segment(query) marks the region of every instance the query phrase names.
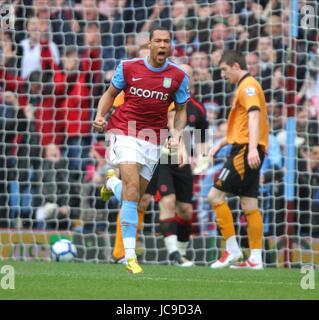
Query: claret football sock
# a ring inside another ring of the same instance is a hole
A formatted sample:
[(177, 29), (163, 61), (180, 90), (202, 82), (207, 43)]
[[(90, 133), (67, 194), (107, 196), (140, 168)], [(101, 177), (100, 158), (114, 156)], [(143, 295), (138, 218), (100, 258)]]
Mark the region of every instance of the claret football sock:
[(176, 236), (177, 230), (177, 225), (175, 219), (175, 217), (172, 218), (160, 220), (160, 228), (161, 232), (164, 237), (164, 242), (169, 254), (170, 254), (175, 251), (178, 251), (177, 244), (177, 234)]
[(176, 235), (177, 231), (177, 224), (174, 216), (173, 218), (165, 219), (161, 219), (160, 222), (160, 228), (161, 232), (164, 237), (167, 237), (171, 235)]
[(186, 251), (188, 246), (190, 237), (192, 230), (192, 221), (189, 219), (184, 219), (178, 215), (177, 214), (175, 219), (177, 224), (177, 246), (182, 256), (186, 256)]

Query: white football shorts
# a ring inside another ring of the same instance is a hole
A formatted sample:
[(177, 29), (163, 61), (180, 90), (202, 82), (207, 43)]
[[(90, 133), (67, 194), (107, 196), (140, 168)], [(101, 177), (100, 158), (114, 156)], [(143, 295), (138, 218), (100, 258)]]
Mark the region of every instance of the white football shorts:
[(150, 143), (146, 141), (129, 136), (124, 135), (106, 134), (106, 159), (107, 163), (113, 167), (118, 167), (122, 162), (131, 163), (138, 163), (142, 165), (140, 175), (147, 180), (150, 181), (160, 156), (160, 150), (161, 146)]

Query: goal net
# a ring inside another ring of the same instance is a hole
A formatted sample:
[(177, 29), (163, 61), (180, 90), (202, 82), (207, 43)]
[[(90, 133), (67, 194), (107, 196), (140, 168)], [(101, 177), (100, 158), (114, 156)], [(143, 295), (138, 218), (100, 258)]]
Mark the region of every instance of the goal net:
[[(147, 44), (150, 28), (155, 25), (167, 26), (173, 32), (172, 53), (176, 62), (190, 64), (194, 73), (194, 98), (205, 107), (209, 124), (209, 146), (225, 136), (226, 122), (234, 89), (221, 78), (218, 62), (223, 49), (236, 49), (245, 53), (249, 72), (260, 81), (266, 96), (270, 129), (270, 148), (262, 168), (259, 193), (259, 202), (264, 222), (264, 263), (270, 267), (295, 267), (304, 264), (319, 265), (319, 90), (318, 1), (299, 1), (297, 20), (293, 21), (292, 0), (172, 0), (99, 0), (20, 0), (1, 2), (0, 73), (0, 259), (50, 260), (50, 246), (59, 238), (70, 238), (77, 247), (79, 261), (111, 262), (114, 243), (116, 220), (119, 204), (114, 197), (106, 204), (98, 194), (108, 168), (105, 159), (104, 135), (94, 132), (92, 124), (99, 99), (109, 85), (115, 68), (121, 59), (137, 57), (141, 48)], [(197, 265), (207, 265), (218, 257), (225, 246), (216, 224), (214, 212), (207, 201), (207, 194), (227, 155), (226, 147), (203, 174), (194, 176), (193, 215), (192, 238), (187, 254)], [(168, 264), (168, 256), (159, 228), (159, 207), (157, 201), (152, 200), (146, 212), (143, 228), (139, 236), (139, 252), (142, 262)], [(242, 248), (248, 248), (246, 221), (236, 196), (228, 195), (228, 200), (233, 213), (239, 242)], [(297, 34), (291, 33), (293, 22), (297, 28)]]

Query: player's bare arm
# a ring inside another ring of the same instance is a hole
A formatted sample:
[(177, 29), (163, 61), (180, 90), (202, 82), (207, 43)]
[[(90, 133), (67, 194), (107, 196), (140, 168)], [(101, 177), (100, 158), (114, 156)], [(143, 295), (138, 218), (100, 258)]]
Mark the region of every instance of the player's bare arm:
[(97, 109), (97, 113), (93, 124), (94, 128), (101, 133), (104, 129), (105, 121), (105, 117), (106, 113), (110, 110), (113, 105), (115, 99), (119, 92), (119, 90), (117, 89), (111, 84), (107, 90), (103, 95), (99, 101)]
[(172, 141), (174, 142), (168, 141), (168, 147), (171, 151), (175, 152), (177, 148), (178, 156), (178, 162), (180, 167), (181, 167), (188, 163), (188, 156), (186, 150), (185, 144), (184, 142), (182, 132), (180, 136), (175, 129), (174, 125), (176, 112), (175, 109), (169, 112), (168, 113), (168, 127), (172, 135), (171, 139), (173, 138), (176, 133), (176, 137), (182, 137), (177, 139), (177, 141)]
[(180, 104), (175, 104), (175, 109), (174, 126), (175, 127), (171, 128), (172, 137), (169, 142), (168, 147), (170, 149), (174, 149), (178, 148), (179, 143), (182, 142), (183, 136), (183, 131), (186, 125), (187, 121), (187, 117), (186, 104), (178, 105)]
[(248, 163), (251, 169), (256, 169), (259, 167), (260, 163), (260, 159), (257, 148), (258, 144), (259, 134), (259, 126), (260, 112), (259, 110), (249, 111), (248, 125), (249, 129), (249, 138)]
[(175, 106), (174, 109), (168, 112), (168, 125), (167, 123), (168, 128), (170, 131), (174, 130), (174, 126), (175, 112), (176, 114), (175, 110)]

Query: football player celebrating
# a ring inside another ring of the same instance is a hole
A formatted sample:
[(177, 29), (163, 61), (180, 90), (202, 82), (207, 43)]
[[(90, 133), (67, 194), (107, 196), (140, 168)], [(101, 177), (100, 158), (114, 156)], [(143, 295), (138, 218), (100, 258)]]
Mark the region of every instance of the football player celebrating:
[(122, 89), (125, 94), (124, 104), (115, 110), (107, 123), (107, 153), (108, 161), (114, 166), (119, 167), (120, 175), (122, 180), (120, 192), (122, 196), (121, 215), (121, 222), (127, 270), (132, 273), (139, 273), (143, 271), (137, 262), (135, 250), (136, 242), (136, 231), (138, 220), (137, 208), (139, 200), (143, 195), (149, 182), (160, 155), (160, 146), (165, 140), (163, 133), (167, 126), (167, 112), (169, 104), (174, 101), (176, 108), (174, 123), (175, 128), (174, 135), (169, 141), (168, 148), (173, 149), (178, 148), (186, 121), (186, 104), (189, 99), (188, 75), (175, 64), (167, 59), (171, 50), (171, 34), (166, 28), (156, 27), (151, 30), (149, 43), (150, 55), (143, 59), (122, 60), (117, 68), (111, 82), (110, 86), (100, 99), (94, 123), (95, 130), (103, 131), (105, 124), (105, 115), (113, 105), (114, 100)]

